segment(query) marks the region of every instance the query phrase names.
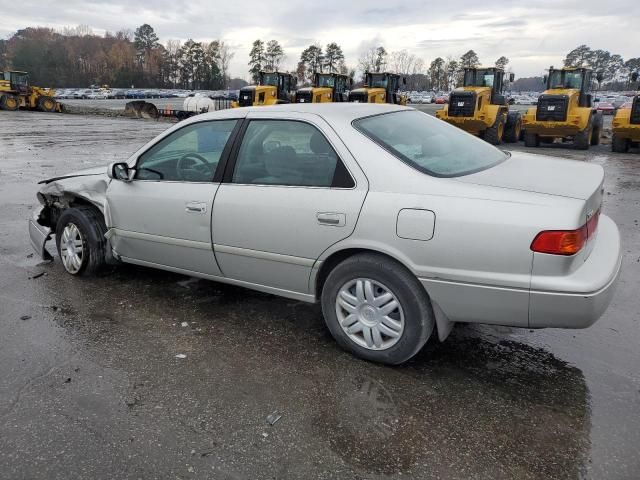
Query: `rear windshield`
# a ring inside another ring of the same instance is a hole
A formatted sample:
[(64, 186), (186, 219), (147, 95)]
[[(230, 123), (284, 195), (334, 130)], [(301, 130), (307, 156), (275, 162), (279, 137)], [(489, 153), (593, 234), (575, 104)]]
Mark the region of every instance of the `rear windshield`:
[(425, 113), (413, 110), (405, 110), (358, 119), (353, 122), (354, 127), (410, 166), (430, 175), (440, 177), (452, 177), (466, 175), (490, 168), (508, 158), (508, 154), (465, 132)]

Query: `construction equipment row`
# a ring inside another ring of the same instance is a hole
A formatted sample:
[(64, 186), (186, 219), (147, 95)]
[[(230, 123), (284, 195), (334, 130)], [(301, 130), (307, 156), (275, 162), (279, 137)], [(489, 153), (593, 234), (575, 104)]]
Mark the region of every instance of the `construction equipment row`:
[[(550, 68), (544, 79), (546, 90), (540, 95), (536, 106), (527, 110), (525, 114), (511, 110), (505, 95), (506, 71), (496, 67), (470, 67), (463, 70), (463, 86), (450, 93), (449, 103), (436, 113), (436, 117), (479, 137), (492, 144), (513, 143), (523, 139), (526, 147), (534, 147), (559, 141), (572, 143), (574, 148), (585, 150), (600, 143), (604, 119), (593, 103), (591, 69), (579, 67)], [(287, 72), (259, 72), (258, 83), (240, 89), (237, 101), (204, 98), (205, 105), (201, 105), (198, 98), (185, 100), (185, 110), (159, 109), (153, 104), (142, 101), (128, 102), (124, 112), (136, 117), (153, 118), (160, 116), (174, 116), (180, 120), (199, 113), (233, 107), (264, 106), (295, 102), (305, 103), (345, 102), (407, 104), (407, 97), (400, 90), (401, 83), (406, 85), (406, 79), (397, 74), (386, 72), (365, 72), (364, 87), (353, 89), (353, 80), (349, 76), (335, 73), (314, 73), (311, 86), (296, 89), (296, 77)], [(0, 110), (16, 110), (20, 108), (50, 112), (62, 112), (63, 106), (54, 99), (55, 90), (30, 85), (28, 73), (20, 71), (5, 71), (0, 77)], [(613, 121), (612, 151), (625, 152), (640, 142), (640, 92), (634, 96), (630, 108), (619, 108)], [(513, 82), (515, 74), (509, 73), (508, 81)]]

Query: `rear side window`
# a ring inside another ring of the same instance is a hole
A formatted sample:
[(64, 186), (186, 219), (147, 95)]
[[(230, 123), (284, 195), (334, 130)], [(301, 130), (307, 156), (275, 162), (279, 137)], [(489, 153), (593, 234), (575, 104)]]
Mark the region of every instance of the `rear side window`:
[(354, 127), (398, 158), (413, 167), (432, 176), (443, 177), (452, 177), (466, 175), (490, 168), (508, 158), (507, 154), (483, 141), (427, 114), (413, 110), (406, 110), (357, 119), (353, 123)]
[(328, 187), (336, 187), (349, 188), (353, 186), (353, 181), (336, 153), (320, 130), (305, 122), (282, 120), (252, 120), (246, 130), (238, 153), (232, 183), (271, 185)]

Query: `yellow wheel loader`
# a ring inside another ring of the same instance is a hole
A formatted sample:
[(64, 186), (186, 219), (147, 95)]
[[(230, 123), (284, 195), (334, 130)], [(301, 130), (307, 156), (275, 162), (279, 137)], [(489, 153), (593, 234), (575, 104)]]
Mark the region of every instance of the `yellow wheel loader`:
[(636, 146), (640, 146), (640, 91), (633, 97), (630, 108), (625, 105), (618, 109), (613, 120), (612, 125), (613, 136), (612, 137), (612, 152), (626, 153), (632, 145)]
[(17, 71), (4, 71), (0, 76), (0, 109), (5, 110), (14, 111), (23, 108), (33, 110), (39, 110), (45, 112), (62, 112), (63, 106), (54, 99), (55, 91), (48, 88), (37, 87), (29, 85), (29, 77), (27, 72)]
[(286, 103), (291, 103), (296, 83), (296, 78), (292, 75), (288, 73), (278, 72), (260, 72), (258, 85), (246, 86), (240, 89), (239, 94), (238, 101), (232, 103), (232, 107), (259, 106), (265, 106)]
[(353, 83), (352, 79), (346, 75), (331, 73), (316, 73), (314, 75), (313, 85), (310, 87), (306, 87), (298, 89), (295, 94), (295, 103), (315, 103), (338, 102), (344, 102), (348, 100), (347, 89), (351, 87)]
[(406, 78), (396, 74), (388, 73), (375, 73), (365, 72), (365, 83), (364, 87), (352, 90), (349, 94), (348, 102), (371, 103), (389, 103), (393, 104), (406, 105), (407, 101), (407, 97), (399, 92), (400, 88), (400, 81), (402, 80), (403, 85), (406, 84)]
[[(494, 145), (498, 145), (503, 142), (512, 143), (517, 142), (520, 138), (522, 126), (521, 114), (516, 111), (509, 111), (509, 106), (504, 94), (504, 79), (505, 73), (502, 69), (494, 67), (480, 68), (464, 68), (463, 87), (454, 91), (450, 94), (449, 103), (436, 113), (436, 117), (479, 137)], [(510, 73), (510, 81), (514, 80), (514, 75)]]
[(603, 124), (603, 118), (593, 105), (593, 101), (591, 93), (592, 71), (587, 68), (568, 67), (557, 69), (550, 67), (548, 75), (545, 75), (546, 89), (538, 98), (537, 106), (528, 110), (524, 116), (523, 123), (525, 145), (529, 147), (538, 147), (541, 143), (553, 143), (558, 137), (564, 142), (572, 141), (574, 148), (582, 150), (588, 149), (590, 145), (599, 145)]

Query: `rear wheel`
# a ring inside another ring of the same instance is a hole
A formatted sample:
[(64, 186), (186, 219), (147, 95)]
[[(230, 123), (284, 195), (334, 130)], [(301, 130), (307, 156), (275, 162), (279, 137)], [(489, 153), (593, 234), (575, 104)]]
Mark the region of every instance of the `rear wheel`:
[(494, 123), (490, 128), (486, 129), (483, 136), (484, 140), (493, 145), (499, 145), (502, 141), (504, 133), (505, 127), (505, 115), (501, 114), (497, 116), (497, 117)]
[(524, 136), (524, 142), (526, 147), (539, 147), (540, 143), (540, 138), (537, 134), (530, 132), (525, 131)]
[(49, 96), (41, 96), (38, 100), (37, 105), (38, 109), (44, 112), (55, 112), (56, 103), (55, 99)]
[(574, 137), (573, 144), (575, 149), (580, 150), (587, 150), (591, 144), (594, 131), (594, 121), (593, 116), (591, 116), (585, 129), (577, 133)]
[(628, 152), (629, 148), (629, 143), (628, 139), (619, 137), (614, 134), (612, 138), (612, 142), (611, 144), (613, 152), (620, 153), (624, 153)]
[(19, 106), (19, 100), (17, 96), (10, 94), (4, 94), (0, 99), (0, 108), (4, 110), (13, 111), (18, 110)]
[(375, 254), (359, 254), (346, 259), (331, 271), (322, 289), (322, 309), (326, 324), (338, 344), (346, 350), (363, 359), (388, 364), (399, 364), (413, 357), (425, 344), (434, 329), (434, 318), (430, 302), (424, 289), (415, 276), (401, 265), (383, 256)]
[(507, 119), (503, 140), (507, 143), (515, 143), (519, 141), (521, 135), (522, 127), (522, 118), (520, 112), (509, 112)]
[(92, 275), (99, 271), (105, 264), (106, 241), (104, 237), (107, 230), (103, 217), (95, 208), (87, 206), (81, 206), (64, 210), (57, 223), (56, 230), (56, 241), (58, 252), (65, 270), (72, 275)]

